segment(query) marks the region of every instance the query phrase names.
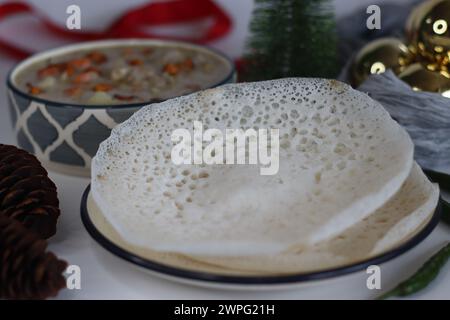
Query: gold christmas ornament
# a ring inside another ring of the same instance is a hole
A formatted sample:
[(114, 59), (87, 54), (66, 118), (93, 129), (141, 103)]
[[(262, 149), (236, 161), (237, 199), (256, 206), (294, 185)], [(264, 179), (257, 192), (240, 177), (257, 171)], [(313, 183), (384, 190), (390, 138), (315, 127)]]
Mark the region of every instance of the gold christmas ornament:
[(440, 72), (431, 71), (427, 69), (419, 63), (415, 63), (405, 68), (403, 72), (398, 75), (399, 78), (410, 85), (414, 91), (423, 91), (434, 92), (439, 93), (446, 97), (450, 97), (450, 79), (444, 75)]
[(430, 1), (428, 5), (424, 7), (424, 12), (421, 13), (420, 18), (417, 24), (418, 26), (417, 30), (413, 29), (412, 31), (416, 34), (418, 51), (430, 61), (445, 65), (449, 62), (450, 38), (450, 0), (436, 0), (434, 1)]
[(391, 68), (397, 75), (413, 60), (413, 55), (405, 44), (401, 41), (395, 38), (383, 38), (374, 41), (365, 46), (359, 51), (354, 60), (351, 69), (352, 85), (357, 86), (363, 82), (369, 75), (382, 73)]
[(417, 43), (417, 36), (419, 32), (420, 26), (425, 17), (434, 6), (443, 1), (444, 0), (426, 0), (414, 8), (411, 12), (407, 20), (405, 27), (405, 32), (407, 41), (415, 46)]
[(449, 70), (450, 62), (450, 0), (426, 0), (413, 9), (405, 25), (407, 43), (405, 44), (394, 38), (386, 38), (373, 41), (361, 49), (354, 60), (350, 70), (350, 77), (353, 85), (358, 86), (371, 74), (381, 73), (390, 68), (396, 73), (398, 77), (410, 85), (415, 91), (426, 91), (439, 93), (450, 99), (450, 74)]

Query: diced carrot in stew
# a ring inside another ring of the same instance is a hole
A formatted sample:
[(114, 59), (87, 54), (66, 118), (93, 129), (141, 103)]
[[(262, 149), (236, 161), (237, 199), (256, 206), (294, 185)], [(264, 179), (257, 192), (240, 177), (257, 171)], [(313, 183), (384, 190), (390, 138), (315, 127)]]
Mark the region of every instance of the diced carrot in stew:
[(38, 71), (38, 77), (40, 78), (44, 78), (48, 76), (57, 76), (61, 71), (60, 65), (52, 64), (48, 66), (39, 70)]
[(78, 86), (73, 86), (75, 87), (71, 87), (64, 90), (64, 95), (72, 97), (80, 95), (82, 92), (82, 88)]
[(192, 59), (188, 58), (182, 62), (181, 65), (182, 69), (187, 70), (191, 70), (195, 67), (194, 66)]
[(78, 59), (74, 59), (69, 62), (69, 65), (75, 68), (75, 69), (82, 70), (89, 68), (91, 65), (91, 60), (87, 58), (80, 58)]
[(133, 60), (129, 60), (128, 63), (129, 65), (134, 66), (139, 66), (143, 64), (143, 61), (140, 59), (131, 59)]
[(151, 48), (144, 48), (142, 51), (142, 52), (144, 55), (148, 55), (153, 53), (153, 49)]
[(98, 77), (98, 73), (94, 71), (90, 70), (81, 73), (74, 77), (73, 82), (78, 84), (81, 83), (85, 83), (90, 82)]
[(93, 91), (98, 92), (98, 91), (107, 92), (111, 90), (113, 88), (112, 85), (111, 85), (107, 83), (98, 83), (100, 84), (96, 84), (93, 88)]
[(122, 50), (122, 55), (127, 56), (133, 54), (133, 49), (131, 48), (125, 48), (123, 49)]
[(96, 67), (92, 66), (83, 71), (86, 72), (92, 72), (97, 74), (98, 75), (102, 74), (101, 73), (100, 69)]
[(131, 96), (116, 94), (115, 93), (114, 98), (121, 101), (131, 101), (135, 99), (136, 97), (132, 95)]
[(107, 56), (103, 53), (98, 51), (94, 51), (86, 55), (86, 57), (96, 64), (100, 64), (104, 63), (108, 60)]
[(43, 91), (41, 88), (34, 86), (30, 83), (27, 83), (28, 91), (28, 93), (34, 95), (38, 95), (44, 93), (44, 89)]
[(179, 73), (179, 68), (176, 64), (170, 63), (169, 63), (165, 65), (163, 71), (168, 74), (173, 76)]
[(75, 72), (75, 71), (74, 67), (68, 64), (65, 64), (63, 68), (63, 73), (67, 75), (69, 77), (71, 77)]

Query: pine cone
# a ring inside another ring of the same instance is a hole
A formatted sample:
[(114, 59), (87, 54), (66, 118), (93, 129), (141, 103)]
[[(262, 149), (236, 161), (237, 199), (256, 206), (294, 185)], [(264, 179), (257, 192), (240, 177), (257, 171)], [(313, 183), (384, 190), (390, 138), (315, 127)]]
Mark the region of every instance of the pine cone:
[(21, 222), (29, 229), (35, 232), (42, 238), (48, 238), (55, 234), (57, 219), (60, 213), (56, 187), (49, 177), (47, 172), (41, 165), (38, 159), (34, 156), (23, 150), (10, 146), (0, 144), (0, 215), (5, 215), (13, 218)]
[(46, 252), (47, 244), (45, 240), (39, 238), (35, 233), (31, 232), (19, 222), (6, 216), (0, 215), (0, 298), (13, 299), (43, 299), (56, 295), (58, 291), (66, 286), (66, 281), (62, 274), (67, 266), (66, 262), (58, 259), (52, 252)]

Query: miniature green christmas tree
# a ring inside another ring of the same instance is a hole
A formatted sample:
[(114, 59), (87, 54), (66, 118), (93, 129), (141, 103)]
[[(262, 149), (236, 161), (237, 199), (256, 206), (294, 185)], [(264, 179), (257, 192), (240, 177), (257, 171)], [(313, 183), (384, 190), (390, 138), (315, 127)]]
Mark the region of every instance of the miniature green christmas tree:
[(250, 36), (247, 46), (247, 53), (244, 57), (244, 66), (241, 78), (244, 81), (253, 81), (297, 76), (304, 77), (333, 77), (337, 74), (336, 51), (336, 31), (333, 6), (330, 0), (255, 0), (255, 8), (250, 26)]

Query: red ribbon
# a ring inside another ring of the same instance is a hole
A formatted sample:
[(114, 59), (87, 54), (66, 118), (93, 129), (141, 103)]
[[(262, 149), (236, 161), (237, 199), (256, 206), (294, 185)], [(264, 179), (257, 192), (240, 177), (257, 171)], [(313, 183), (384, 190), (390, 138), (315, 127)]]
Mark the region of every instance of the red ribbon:
[[(69, 30), (54, 23), (44, 17), (40, 16), (32, 6), (22, 2), (9, 2), (0, 5), (0, 20), (16, 15), (26, 13), (37, 17), (47, 28), (53, 34), (78, 41), (82, 41), (113, 38), (161, 38), (175, 40), (180, 40), (199, 43), (206, 43), (220, 38), (229, 33), (232, 25), (232, 21), (225, 11), (211, 0), (173, 0), (169, 1), (150, 3), (128, 11), (115, 22), (105, 30), (101, 32)], [(154, 26), (193, 22), (206, 18), (211, 18), (213, 22), (203, 35), (197, 38), (189, 37), (179, 37), (163, 36), (143, 31), (142, 28)], [(3, 39), (0, 39), (0, 50), (9, 55), (18, 59), (22, 59), (32, 54), (32, 52), (19, 47)]]

